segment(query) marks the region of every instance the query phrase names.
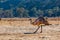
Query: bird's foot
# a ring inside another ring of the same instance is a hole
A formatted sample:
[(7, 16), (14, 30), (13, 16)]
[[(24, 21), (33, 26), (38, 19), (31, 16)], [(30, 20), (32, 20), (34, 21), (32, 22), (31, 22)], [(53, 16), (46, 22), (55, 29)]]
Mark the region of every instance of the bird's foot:
[(42, 33), (42, 32), (43, 31), (39, 32)]
[(37, 32), (32, 32), (35, 33)]

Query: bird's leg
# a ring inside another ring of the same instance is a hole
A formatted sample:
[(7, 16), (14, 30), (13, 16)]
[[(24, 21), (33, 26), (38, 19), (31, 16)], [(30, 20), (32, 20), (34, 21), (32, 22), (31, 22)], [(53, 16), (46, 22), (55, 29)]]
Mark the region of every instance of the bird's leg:
[(39, 33), (42, 33), (42, 24), (41, 27), (41, 32)]
[(40, 27), (39, 25), (38, 27), (34, 33), (36, 33)]

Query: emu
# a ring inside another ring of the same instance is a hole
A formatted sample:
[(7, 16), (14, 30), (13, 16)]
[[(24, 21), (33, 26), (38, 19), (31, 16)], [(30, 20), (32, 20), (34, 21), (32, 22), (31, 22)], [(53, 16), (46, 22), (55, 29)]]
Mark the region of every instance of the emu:
[(41, 26), (41, 30), (40, 33), (42, 33), (42, 26), (49, 25), (50, 25), (46, 19), (43, 18), (45, 17), (41, 17), (37, 18), (33, 23), (32, 20), (33, 19), (29, 19), (31, 24), (33, 25), (37, 25), (39, 27), (36, 29), (37, 30), (32, 33), (36, 33), (39, 29)]

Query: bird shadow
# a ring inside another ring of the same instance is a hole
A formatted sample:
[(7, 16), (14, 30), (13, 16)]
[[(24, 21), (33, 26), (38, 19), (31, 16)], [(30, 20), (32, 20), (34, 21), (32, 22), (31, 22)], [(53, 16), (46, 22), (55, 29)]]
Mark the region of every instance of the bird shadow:
[(23, 33), (26, 34), (37, 34), (35, 33)]

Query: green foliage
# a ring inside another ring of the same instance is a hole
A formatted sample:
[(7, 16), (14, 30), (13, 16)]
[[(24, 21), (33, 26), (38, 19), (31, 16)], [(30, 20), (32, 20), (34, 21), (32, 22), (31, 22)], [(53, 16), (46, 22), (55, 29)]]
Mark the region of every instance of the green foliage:
[[(16, 9), (16, 12), (17, 12), (19, 18), (20, 17), (20, 18), (32, 17), (30, 16), (29, 12), (31, 12), (31, 16), (33, 14), (34, 16), (33, 17), (39, 17), (39, 16), (42, 16), (45, 17), (45, 16), (48, 16), (48, 17), (55, 17), (58, 16), (60, 12), (60, 8), (58, 6), (51, 9), (41, 10), (41, 9), (38, 9), (36, 7), (33, 7), (31, 10), (25, 9), (24, 7), (21, 7)], [(7, 19), (8, 17), (12, 18), (12, 17), (16, 17), (13, 14), (14, 13), (14, 10), (13, 9), (5, 10), (3, 8), (0, 8), (0, 17), (6, 17)], [(32, 12), (31, 11), (32, 11)], [(33, 13), (32, 12), (33, 12)], [(46, 14), (46, 15), (45, 15)], [(45, 16), (44, 16), (45, 15)]]
[(29, 13), (28, 15), (29, 11), (23, 8), (17, 8), (18, 17), (22, 18), (23, 17), (29, 17)]
[(1, 17), (5, 18), (3, 17), (9, 18), (10, 16), (10, 18), (14, 17), (13, 14), (13, 10), (12, 9), (8, 10), (3, 10), (1, 7), (0, 12), (0, 17)]

